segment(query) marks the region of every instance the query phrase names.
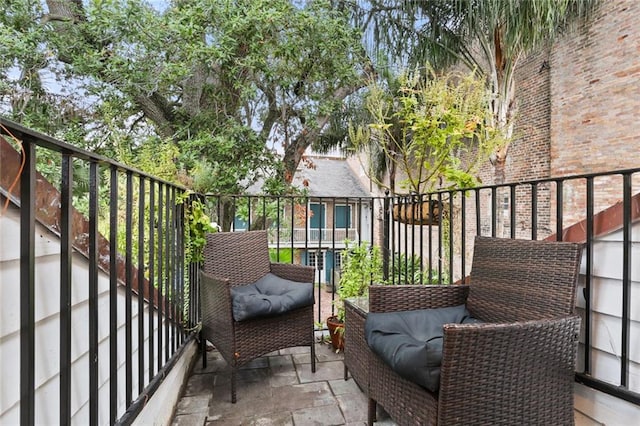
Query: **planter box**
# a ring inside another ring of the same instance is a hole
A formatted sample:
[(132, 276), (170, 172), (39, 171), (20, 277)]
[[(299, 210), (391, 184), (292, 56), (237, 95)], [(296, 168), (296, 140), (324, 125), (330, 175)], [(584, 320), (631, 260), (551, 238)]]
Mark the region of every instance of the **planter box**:
[(438, 200), (413, 201), (400, 202), (393, 205), (392, 214), (393, 212), (393, 219), (402, 223), (422, 225), (439, 225), (441, 215), (442, 205)]

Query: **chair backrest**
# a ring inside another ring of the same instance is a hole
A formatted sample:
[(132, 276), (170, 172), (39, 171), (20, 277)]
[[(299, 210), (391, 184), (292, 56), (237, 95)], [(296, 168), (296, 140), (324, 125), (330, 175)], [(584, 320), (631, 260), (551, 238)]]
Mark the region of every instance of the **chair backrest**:
[(270, 265), (267, 235), (267, 231), (250, 231), (248, 232), (227, 232), (211, 233), (206, 235), (206, 244), (204, 248), (204, 271), (217, 277), (229, 279), (231, 286), (251, 284), (271, 271)]
[(575, 243), (523, 240), (483, 237), (478, 236), (475, 240), (472, 268), (470, 276), (470, 289), (467, 306), (473, 316), (483, 320), (493, 322), (498, 321), (503, 322), (522, 321), (549, 318), (574, 314), (577, 282), (583, 245)]

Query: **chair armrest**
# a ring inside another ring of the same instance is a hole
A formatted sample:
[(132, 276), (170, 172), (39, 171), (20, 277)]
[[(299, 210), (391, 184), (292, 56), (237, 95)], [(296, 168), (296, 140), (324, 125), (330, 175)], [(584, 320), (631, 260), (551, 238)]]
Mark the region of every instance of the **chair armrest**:
[[(518, 413), (524, 413), (532, 419), (537, 416), (560, 415), (572, 416), (573, 399), (572, 386), (574, 376), (580, 321), (577, 316), (512, 323), (445, 324), (439, 395), (439, 419), (446, 422), (454, 418), (463, 424), (483, 416), (493, 419), (496, 413), (512, 413), (511, 421), (518, 425)], [(464, 410), (459, 409), (461, 396), (464, 400)], [(486, 404), (488, 393), (492, 404)]]
[(315, 269), (310, 266), (296, 264), (278, 263), (271, 263), (271, 272), (279, 277), (298, 282), (310, 283), (314, 283), (314, 275)]
[(388, 312), (437, 308), (461, 305), (465, 303), (469, 292), (469, 285), (464, 285), (373, 285), (369, 287), (369, 312)]
[(202, 318), (203, 326), (214, 329), (215, 330), (222, 327), (226, 327), (232, 330), (233, 319), (232, 310), (232, 304), (229, 280), (222, 278), (213, 276), (203, 271), (200, 271), (200, 297)]

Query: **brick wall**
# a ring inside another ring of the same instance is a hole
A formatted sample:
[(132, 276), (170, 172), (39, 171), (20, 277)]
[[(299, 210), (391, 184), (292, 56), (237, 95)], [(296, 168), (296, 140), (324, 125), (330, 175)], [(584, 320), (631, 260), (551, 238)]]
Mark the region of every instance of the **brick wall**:
[[(636, 124), (640, 116), (640, 2), (632, 0), (608, 0), (602, 2), (598, 10), (586, 24), (576, 26), (557, 39), (549, 51), (535, 52), (522, 62), (516, 72), (518, 110), (515, 133), (505, 168), (505, 182), (511, 182), (556, 176), (562, 176), (640, 167), (640, 127)], [(620, 178), (597, 178), (594, 183), (595, 193), (594, 201), (595, 213), (620, 200)], [(542, 234), (554, 230), (555, 200), (555, 186), (551, 184), (538, 204), (538, 227)], [(563, 210), (583, 213), (586, 202), (584, 180), (565, 184), (563, 192)], [(518, 193), (517, 222), (524, 225), (531, 216), (530, 206), (526, 201), (527, 195)], [(484, 183), (493, 183), (493, 168), (486, 164), (480, 175)], [(581, 219), (580, 214), (565, 218), (565, 226)], [(509, 222), (501, 224), (506, 234), (509, 230)], [(529, 232), (520, 227), (517, 234)], [(640, 180), (634, 188), (634, 193), (638, 191)]]
[[(640, 166), (640, 128), (637, 124), (640, 113), (640, 2), (629, 0), (603, 1), (601, 7), (588, 25), (583, 26), (557, 41), (551, 55), (551, 171), (554, 176), (599, 172)], [(595, 192), (594, 203), (597, 212), (620, 200), (620, 177), (598, 178), (594, 183)], [(564, 195), (566, 202), (565, 209), (578, 209), (585, 204), (584, 192), (577, 183), (567, 186)]]
[(640, 129), (637, 124), (640, 113), (640, 2), (632, 0), (604, 1), (589, 25), (581, 27), (556, 42), (551, 55), (551, 137), (553, 141), (550, 152), (553, 175), (563, 175), (605, 171), (618, 168), (638, 167), (637, 151), (640, 146)]

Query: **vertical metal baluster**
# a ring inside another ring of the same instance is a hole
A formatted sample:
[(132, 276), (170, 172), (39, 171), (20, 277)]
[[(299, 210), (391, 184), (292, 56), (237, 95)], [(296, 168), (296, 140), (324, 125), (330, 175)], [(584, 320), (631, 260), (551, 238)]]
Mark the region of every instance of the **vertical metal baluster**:
[(466, 199), (467, 191), (463, 190), (460, 194), (461, 194), (461, 254), (461, 279), (465, 281), (466, 275)]
[(175, 187), (171, 185), (171, 200), (170, 204), (171, 212), (171, 220), (170, 224), (171, 228), (170, 239), (170, 244), (171, 254), (169, 257), (171, 276), (172, 277), (171, 282), (173, 296), (171, 299), (171, 325), (171, 340), (172, 342), (170, 356), (171, 356), (177, 351), (178, 331), (178, 312), (181, 300), (178, 285), (179, 280), (178, 277), (177, 260), (178, 256), (177, 245), (177, 214), (176, 191)]
[(537, 217), (538, 195), (538, 186), (534, 182), (531, 189), (531, 240), (537, 240)]
[(291, 256), (291, 263), (295, 263), (294, 260), (294, 246), (295, 224), (295, 197), (291, 196), (290, 198), (291, 202), (291, 234), (290, 238)]
[[(427, 225), (428, 235), (428, 284), (432, 284), (434, 279), (433, 274), (433, 234), (432, 230), (433, 230), (432, 222)], [(437, 200), (433, 200), (432, 193), (428, 193), (428, 202), (430, 206)], [(441, 220), (441, 212), (442, 206), (438, 204), (438, 209), (439, 211), (438, 216), (438, 220)]]
[(517, 204), (516, 187), (515, 185), (511, 185), (510, 190), (510, 222), (511, 220), (510, 227), (510, 237), (515, 240), (516, 237), (516, 208)]
[(438, 205), (440, 206), (438, 215), (439, 213), (438, 240), (438, 284), (442, 284), (443, 266), (443, 234), (442, 230), (443, 224), (443, 219), (442, 208), (443, 206), (442, 193), (438, 191), (437, 196)]
[(453, 214), (454, 210), (454, 206), (453, 202), (454, 192), (450, 191), (449, 193), (449, 214), (450, 218), (449, 223), (449, 276), (449, 284), (452, 284), (454, 279), (454, 224), (454, 216)]
[(165, 228), (164, 239), (165, 255), (163, 260), (165, 264), (164, 267), (165, 272), (164, 305), (164, 314), (165, 318), (164, 325), (164, 363), (168, 363), (171, 344), (169, 331), (171, 326), (171, 301), (174, 295), (171, 292), (171, 286), (172, 274), (170, 260), (172, 250), (170, 245), (172, 228), (171, 223), (171, 208), (170, 186), (165, 184), (165, 202), (164, 206), (165, 214)]
[(99, 422), (98, 416), (99, 390), (98, 374), (99, 372), (98, 329), (99, 323), (98, 300), (98, 258), (99, 254), (98, 247), (98, 209), (99, 185), (98, 164), (91, 161), (90, 166), (89, 199), (89, 309), (89, 383), (90, 395), (89, 402), (90, 424), (96, 426)]
[(138, 395), (143, 392), (145, 383), (144, 376), (145, 355), (144, 344), (145, 337), (144, 330), (144, 286), (145, 276), (144, 277), (145, 264), (144, 260), (145, 248), (145, 180), (143, 176), (139, 176), (138, 197), (138, 245), (137, 274), (137, 280), (138, 334)]
[(594, 201), (594, 182), (592, 177), (588, 177), (586, 181), (586, 199), (587, 203), (586, 224), (586, 265), (585, 288), (585, 297), (586, 301), (585, 308), (585, 352), (584, 356), (585, 364), (585, 373), (590, 375), (591, 369), (591, 345), (592, 323), (593, 319), (591, 302), (592, 298), (593, 254), (593, 233)]
[[(388, 191), (387, 192), (383, 200), (383, 237), (382, 241), (383, 269), (383, 278), (385, 281), (389, 281), (390, 271), (389, 265), (390, 255), (390, 234), (392, 215), (391, 210), (391, 202)], [(372, 206), (372, 224), (373, 222), (373, 204)]]
[[(423, 263), (424, 255), (423, 245), (424, 243), (424, 228), (425, 228), (423, 224), (421, 224), (419, 230), (419, 243), (420, 275), (419, 273), (420, 279), (420, 285), (424, 284), (424, 261)], [(433, 221), (433, 212), (431, 204), (427, 204), (429, 205), (429, 222)], [(430, 203), (424, 199), (424, 194), (419, 194), (419, 202), (421, 206), (423, 202)]]
[(622, 324), (621, 343), (621, 370), (620, 385), (629, 388), (630, 370), (630, 347), (631, 325), (631, 298), (632, 282), (631, 278), (632, 268), (631, 256), (632, 250), (632, 229), (631, 225), (632, 217), (631, 210), (632, 188), (632, 180), (629, 172), (623, 175), (623, 259), (622, 284), (622, 316), (621, 320)]
[(158, 243), (157, 272), (157, 292), (158, 296), (157, 303), (157, 316), (158, 320), (157, 341), (157, 348), (156, 355), (158, 372), (163, 367), (164, 363), (162, 358), (163, 348), (163, 328), (166, 324), (163, 307), (165, 295), (164, 292), (165, 281), (164, 270), (165, 245), (164, 230), (164, 214), (165, 210), (164, 191), (164, 183), (158, 182), (158, 204), (157, 239)]
[(497, 237), (497, 187), (491, 187), (491, 237)]
[(156, 220), (155, 215), (156, 206), (155, 203), (155, 192), (156, 184), (154, 180), (150, 178), (149, 189), (149, 249), (148, 260), (149, 264), (148, 268), (148, 289), (149, 311), (148, 334), (148, 354), (149, 370), (150, 380), (155, 374), (155, 350), (154, 346), (155, 342), (155, 291), (155, 258), (156, 254), (155, 239)]
[(126, 397), (126, 406), (128, 409), (133, 401), (133, 382), (132, 355), (133, 351), (132, 344), (132, 281), (133, 277), (132, 248), (133, 227), (132, 223), (133, 207), (133, 175), (131, 171), (127, 171), (126, 176), (126, 204), (125, 225), (126, 232), (125, 273), (125, 284), (126, 288), (125, 299), (125, 343)]
[(20, 179), (20, 307), (20, 425), (33, 425), (35, 408), (35, 321), (34, 317), (35, 295), (35, 206), (36, 160), (35, 145), (24, 141), (23, 145), (24, 165)]
[(69, 424), (71, 420), (71, 359), (72, 309), (71, 304), (72, 282), (72, 200), (73, 176), (73, 160), (70, 153), (63, 153), (61, 162), (60, 237), (60, 420), (60, 424)]
[(280, 262), (280, 230), (281, 226), (280, 201), (280, 197), (276, 197), (276, 221), (277, 225), (276, 232), (276, 262)]
[(481, 205), (480, 190), (481, 189), (478, 188), (474, 189), (475, 195), (475, 206), (476, 228), (476, 235), (480, 236), (482, 235), (481, 222)]
[(117, 314), (118, 306), (118, 301), (117, 297), (118, 293), (117, 243), (118, 235), (117, 231), (118, 219), (118, 170), (116, 166), (111, 166), (110, 183), (110, 238), (109, 236), (110, 250), (109, 279), (110, 280), (109, 301), (109, 318), (110, 372), (109, 378), (110, 392), (110, 408), (109, 421), (111, 425), (115, 424), (117, 418), (118, 396), (118, 361), (117, 357), (118, 347), (118, 318)]
[(563, 241), (563, 180), (557, 180), (556, 183), (556, 241)]

